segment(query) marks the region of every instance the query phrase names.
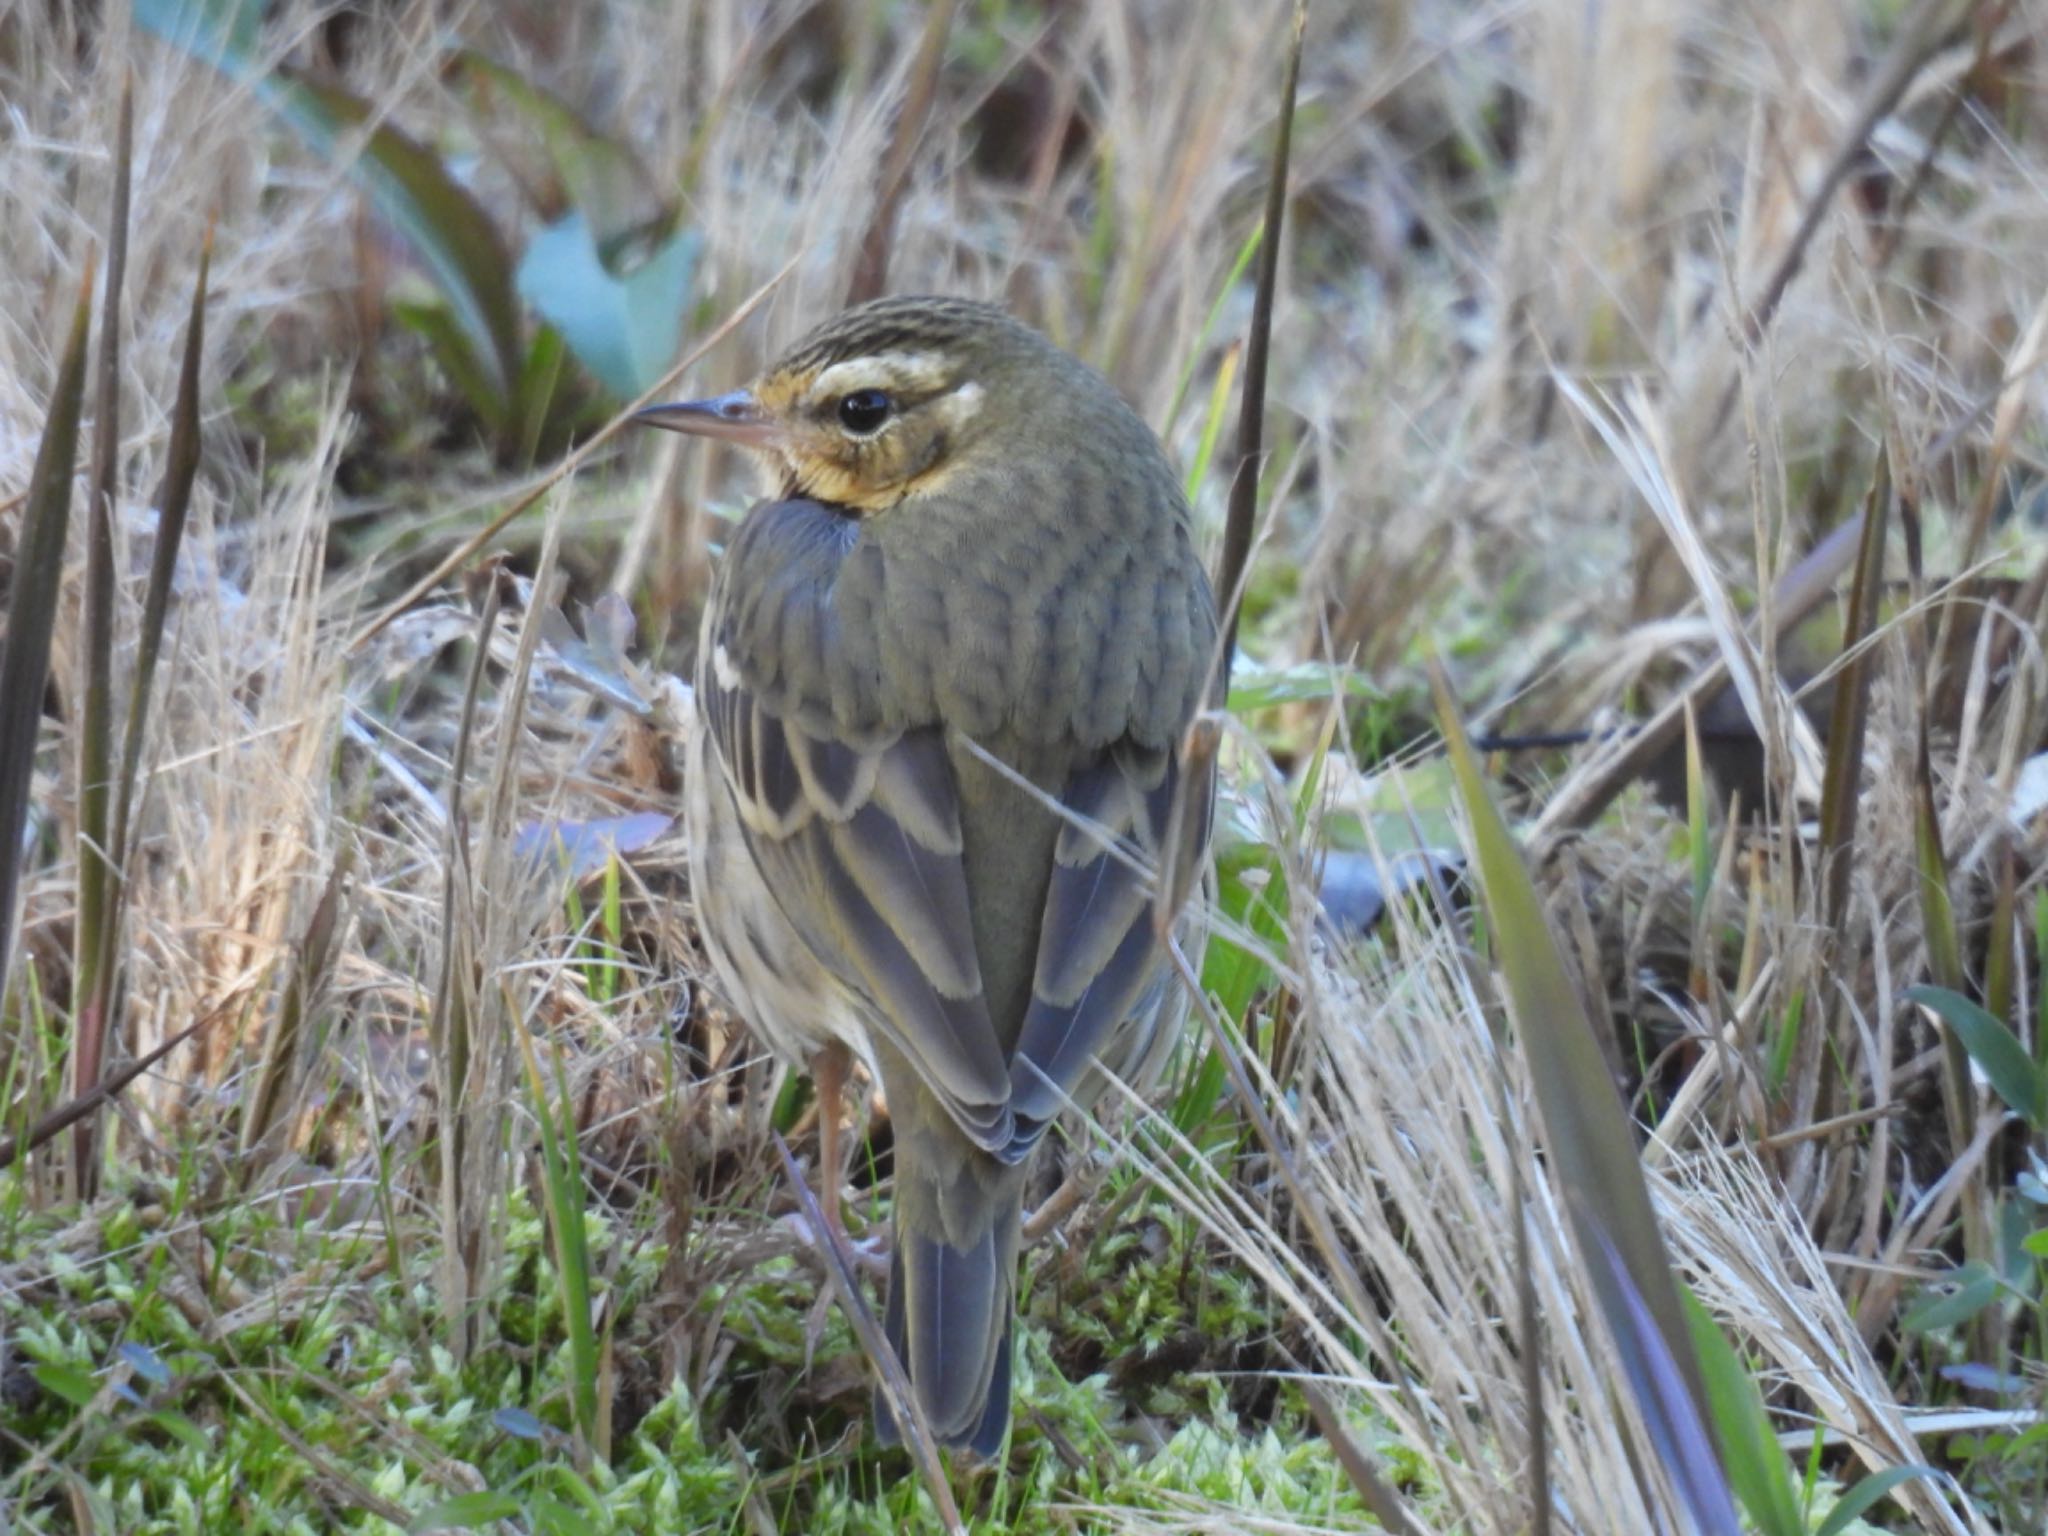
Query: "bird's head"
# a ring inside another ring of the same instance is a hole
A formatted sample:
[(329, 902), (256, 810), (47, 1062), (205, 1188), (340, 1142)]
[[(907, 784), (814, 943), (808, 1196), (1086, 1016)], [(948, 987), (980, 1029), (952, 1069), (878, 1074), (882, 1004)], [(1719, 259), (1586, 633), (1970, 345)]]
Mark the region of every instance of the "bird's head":
[(1091, 393), (1096, 376), (1034, 332), (991, 305), (949, 298), (903, 297), (879, 300), (850, 310), (807, 335), (747, 388), (702, 400), (649, 407), (636, 419), (670, 430), (739, 443), (768, 457), (781, 473), (783, 495), (809, 497), (864, 516), (932, 492), (1037, 421), (1059, 416), (1076, 391)]

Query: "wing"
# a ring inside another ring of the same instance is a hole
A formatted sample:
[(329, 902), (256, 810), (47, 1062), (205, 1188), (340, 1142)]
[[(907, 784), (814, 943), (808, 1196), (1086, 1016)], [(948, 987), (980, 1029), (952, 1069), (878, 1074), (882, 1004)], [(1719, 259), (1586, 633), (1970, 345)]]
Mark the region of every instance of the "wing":
[[(1162, 959), (1152, 929), (1153, 878), (1168, 836), (1174, 799), (1184, 776), (1174, 751), (1140, 749), (1126, 742), (1073, 775), (1061, 800), (1067, 816), (1056, 845), (1055, 865), (1041, 926), (1031, 1001), (1011, 1059), (1010, 1080), (1016, 1139), (1001, 1154), (1008, 1160), (1021, 1160), (1072, 1098), (1092, 1060), (1107, 1048), (1158, 980)], [(1206, 759), (1187, 785), (1189, 825), (1198, 829), (1189, 851), (1198, 856), (1206, 849), (1213, 795), (1213, 759)]]
[(718, 644), (698, 677), (699, 703), (715, 760), (732, 790), (749, 849), (782, 910), (820, 962), (874, 1006), (873, 1028), (910, 1062), (970, 1141), (994, 1152), (1013, 1141), (1010, 1065), (989, 1017), (974, 946), (954, 780), (941, 731), (932, 726), (879, 736), (858, 745), (778, 716)]

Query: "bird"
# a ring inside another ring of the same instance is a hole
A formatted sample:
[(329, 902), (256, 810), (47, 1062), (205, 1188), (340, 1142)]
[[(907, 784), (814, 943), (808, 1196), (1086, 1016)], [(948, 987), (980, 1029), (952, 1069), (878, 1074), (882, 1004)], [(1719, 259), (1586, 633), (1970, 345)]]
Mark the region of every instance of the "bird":
[[(816, 1071), (822, 1102), (858, 1057), (878, 1081), (895, 1137), (885, 1331), (933, 1438), (987, 1460), (1000, 1451), (1010, 1416), (1016, 1269), (1029, 1164), (1062, 1109), (1094, 1102), (1110, 1072), (1142, 1083), (1169, 1053), (1187, 1010), (1153, 921), (1154, 879), (1169, 859), (1204, 859), (1214, 804), (1213, 755), (1184, 750), (1215, 664), (1217, 613), (1180, 482), (1159, 439), (1105, 377), (999, 307), (965, 298), (909, 296), (869, 301), (817, 326), (742, 390), (639, 411), (641, 423), (745, 446), (768, 468), (775, 492), (743, 515), (716, 566), (699, 636), (685, 796), (699, 926), (721, 987), (771, 1051)], [(906, 1434), (879, 1388), (872, 1423), (884, 1445)], [(821, 1147), (828, 1220), (836, 1225), (837, 1152)], [(837, 1131), (837, 1105), (821, 1103), (825, 1137)]]

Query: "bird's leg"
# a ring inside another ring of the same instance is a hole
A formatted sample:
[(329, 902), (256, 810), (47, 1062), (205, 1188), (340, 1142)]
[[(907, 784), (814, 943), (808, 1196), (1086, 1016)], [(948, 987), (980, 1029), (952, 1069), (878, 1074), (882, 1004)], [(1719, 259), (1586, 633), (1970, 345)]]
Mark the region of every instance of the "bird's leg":
[(844, 1179), (841, 1118), (846, 1080), (850, 1067), (850, 1052), (842, 1042), (835, 1040), (818, 1049), (811, 1061), (820, 1125), (819, 1188), (820, 1202), (827, 1228), (826, 1240), (837, 1243), (846, 1239), (840, 1208), (841, 1189)]
[(811, 1065), (819, 1124), (818, 1208), (823, 1219), (824, 1232), (813, 1234), (822, 1247), (835, 1248), (850, 1267), (878, 1274), (887, 1274), (887, 1247), (875, 1235), (862, 1242), (853, 1242), (845, 1231), (840, 1202), (845, 1175), (841, 1117), (846, 1085), (852, 1063), (850, 1050), (842, 1043), (834, 1041), (813, 1055)]

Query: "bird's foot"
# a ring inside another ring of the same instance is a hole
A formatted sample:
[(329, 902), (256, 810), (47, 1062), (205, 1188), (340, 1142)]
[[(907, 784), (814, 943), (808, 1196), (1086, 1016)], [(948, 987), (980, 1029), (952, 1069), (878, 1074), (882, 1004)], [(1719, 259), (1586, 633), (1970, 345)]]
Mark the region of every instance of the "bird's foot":
[(886, 1278), (889, 1267), (890, 1246), (886, 1237), (878, 1232), (856, 1240), (843, 1227), (830, 1222), (815, 1225), (802, 1212), (793, 1212), (782, 1219), (787, 1227), (805, 1247), (824, 1261), (828, 1245), (838, 1250), (850, 1271), (876, 1278)]

